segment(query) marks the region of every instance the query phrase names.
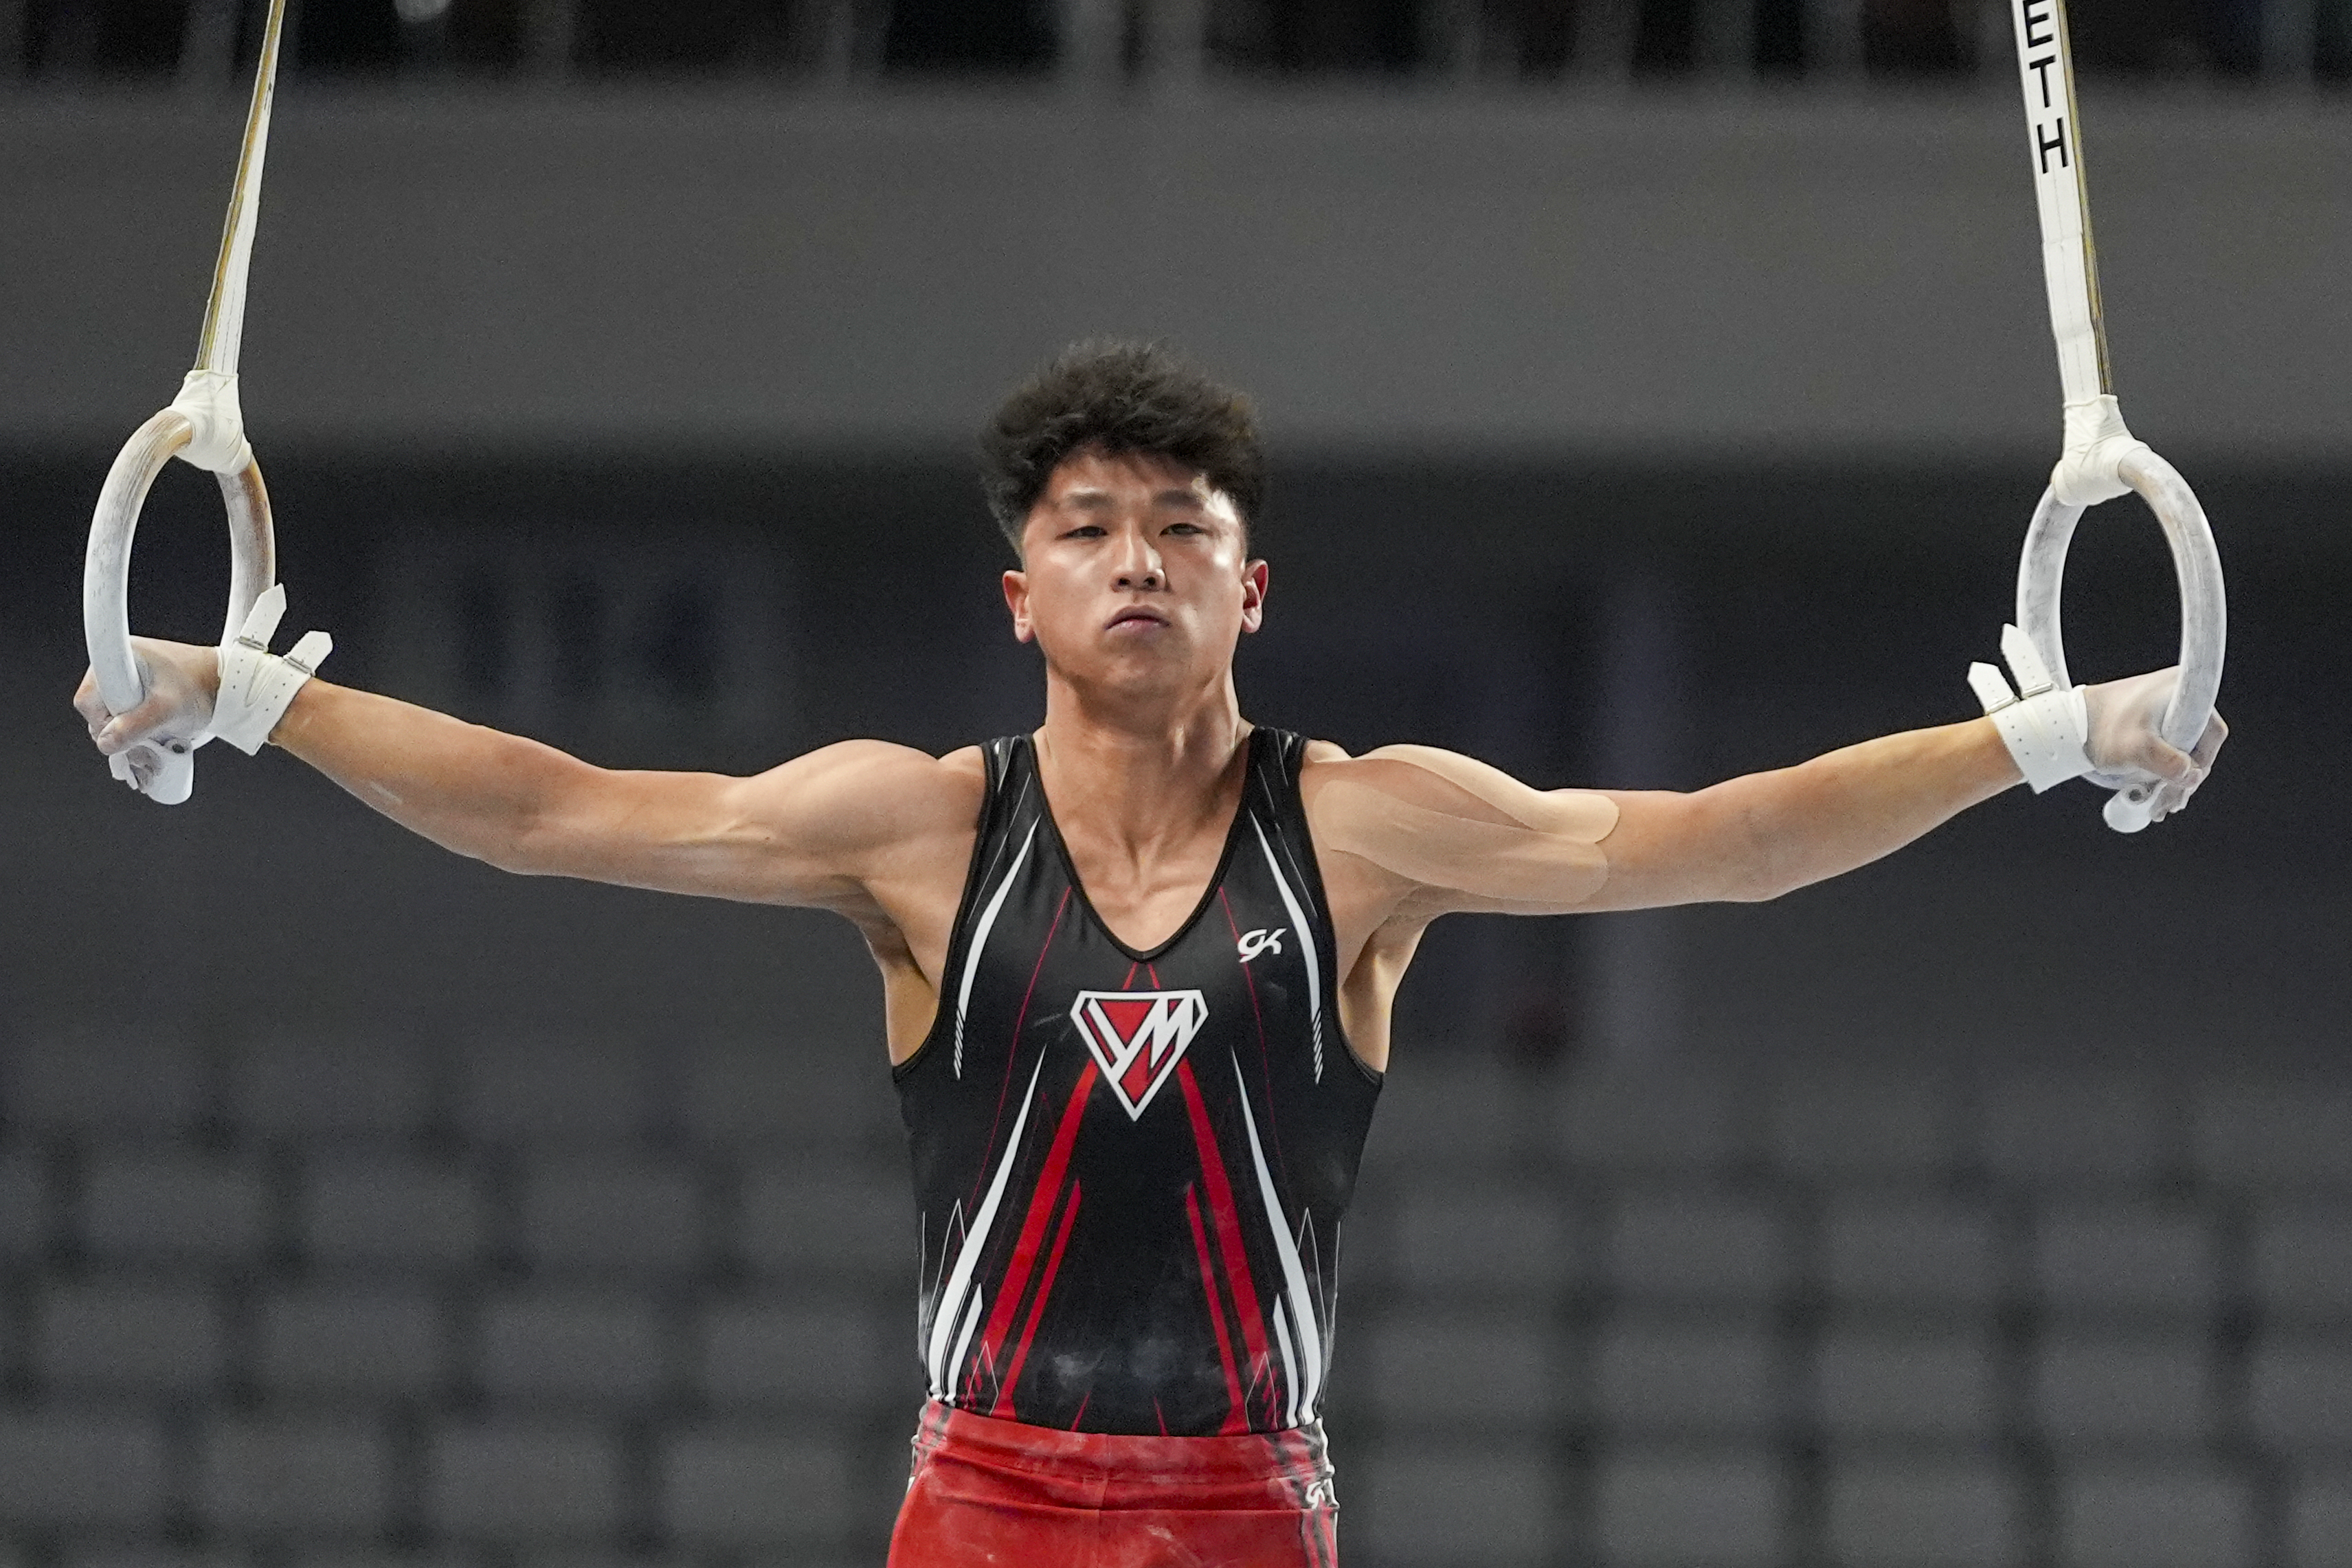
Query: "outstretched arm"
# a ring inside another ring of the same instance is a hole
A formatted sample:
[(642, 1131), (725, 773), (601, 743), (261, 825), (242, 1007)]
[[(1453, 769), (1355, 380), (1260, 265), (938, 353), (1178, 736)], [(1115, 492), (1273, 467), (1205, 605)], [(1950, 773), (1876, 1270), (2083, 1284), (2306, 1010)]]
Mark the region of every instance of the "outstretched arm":
[[(1992, 721), (1982, 719), (1866, 741), (1790, 768), (1746, 775), (1696, 792), (1538, 791), (1486, 764), (1433, 748), (1402, 745), (1313, 765), (1305, 789), (1318, 847), (1353, 858), (1357, 869), (1389, 883), (1398, 914), (1410, 918), (1463, 911), (1549, 913), (1768, 900), (1874, 861), (2022, 779)], [(2169, 671), (2090, 689), (2093, 760), (2105, 770), (2143, 769), (2170, 781), (2175, 810), (2202, 778), (2227, 731), (2218, 718), (2193, 755), (2176, 752), (2154, 734), (2173, 679)]]
[[(978, 800), (977, 773), (907, 748), (866, 741), (830, 745), (754, 777), (601, 769), (545, 745), (384, 697), (310, 679), (297, 695), (270, 738), (375, 809), (441, 846), (506, 869), (761, 902), (845, 907), (927, 832), (970, 835)], [(110, 720), (88, 680), (76, 699), (101, 751), (114, 753), (152, 732), (194, 733), (208, 717), (217, 674), (214, 649), (139, 639), (138, 650), (150, 673), (150, 700), (133, 713)]]
[(2022, 781), (1990, 720), (1980, 720), (1891, 735), (1834, 751), (1793, 767), (1745, 775), (1691, 794), (1630, 792), (1613, 794), (1622, 815), (1607, 845), (1610, 881), (1591, 908), (1631, 909), (1704, 901), (1761, 901), (1859, 868), (1902, 847), (1961, 812)]

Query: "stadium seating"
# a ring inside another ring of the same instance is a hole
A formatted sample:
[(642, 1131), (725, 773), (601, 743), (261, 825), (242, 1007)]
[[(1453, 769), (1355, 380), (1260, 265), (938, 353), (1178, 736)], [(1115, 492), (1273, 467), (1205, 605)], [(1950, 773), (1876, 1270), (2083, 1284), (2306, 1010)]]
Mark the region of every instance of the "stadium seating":
[[(1347, 1229), (1332, 1420), (1349, 1562), (1377, 1568), (1562, 1563), (1659, 1568), (1768, 1565), (2343, 1568), (2352, 1556), (2352, 1178), (2342, 1086), (2316, 1070), (2194, 1081), (2158, 1072), (2021, 1070), (1858, 1078), (1839, 1067), (1523, 1071), (1429, 1055), (1392, 1075)], [(238, 1564), (268, 1568), (500, 1568), (877, 1563), (921, 1392), (911, 1336), (915, 1238), (894, 1100), (877, 1062), (758, 1044), (522, 1039), (62, 1043), (18, 1039), (0, 1083), (0, 1568)]]

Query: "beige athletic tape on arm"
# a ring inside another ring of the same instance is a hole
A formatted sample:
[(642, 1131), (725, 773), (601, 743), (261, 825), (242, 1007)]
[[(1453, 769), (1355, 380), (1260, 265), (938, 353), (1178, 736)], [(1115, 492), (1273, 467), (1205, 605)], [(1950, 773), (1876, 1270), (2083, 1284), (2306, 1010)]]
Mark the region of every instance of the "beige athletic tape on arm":
[[(1350, 854), (1418, 885), (1520, 909), (1569, 910), (1591, 899), (1609, 880), (1608, 858), (1600, 844), (1616, 826), (1619, 808), (1606, 795), (1579, 791), (1538, 792), (1481, 763), (1432, 748), (1386, 748), (1360, 761), (1407, 766), (1427, 776), (1422, 781), (1375, 782), (1389, 769), (1337, 778), (1315, 793), (1313, 821), (1318, 846)], [(1498, 822), (1445, 808), (1444, 801), (1467, 794), (1507, 819)]]

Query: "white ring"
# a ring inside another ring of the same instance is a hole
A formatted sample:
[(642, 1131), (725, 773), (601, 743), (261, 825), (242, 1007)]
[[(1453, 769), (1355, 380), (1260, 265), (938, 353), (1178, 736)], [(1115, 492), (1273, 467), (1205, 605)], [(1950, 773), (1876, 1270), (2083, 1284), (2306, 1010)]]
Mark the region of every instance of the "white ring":
[[(162, 468), (188, 445), (193, 430), (188, 417), (175, 408), (166, 408), (147, 420), (123, 446), (110, 470), (93, 515), (85, 562), (84, 595), (85, 637), (92, 670), (106, 707), (113, 714), (128, 713), (145, 699), (145, 688), (130, 641), (127, 598), (133, 537), (146, 495)], [(249, 460), (240, 472), (216, 474), (229, 523), (232, 571), (222, 642), (237, 636), (258, 596), (274, 583), (274, 538), (268, 500), (257, 460)], [(166, 756), (156, 748), (151, 757), (160, 776), (177, 775), (183, 787), (193, 759), (186, 751)], [(184, 788), (149, 791), (158, 801), (186, 798)]]
[[(2226, 603), (2218, 552), (2204, 510), (2185, 479), (2162, 458), (2144, 447), (2123, 458), (2118, 476), (2145, 500), (2167, 535), (2179, 584), (2181, 617), (2179, 682), (2158, 730), (2167, 742), (2184, 752), (2194, 749), (2210, 719), (2220, 687), (2226, 643)], [(2062, 689), (2072, 686), (2062, 637), (2060, 604), (2067, 550), (2084, 509), (2062, 502), (2047, 489), (2029, 527), (2019, 569), (2016, 617)], [(2095, 773), (2087, 776), (2112, 790), (2146, 789), (2144, 780)]]

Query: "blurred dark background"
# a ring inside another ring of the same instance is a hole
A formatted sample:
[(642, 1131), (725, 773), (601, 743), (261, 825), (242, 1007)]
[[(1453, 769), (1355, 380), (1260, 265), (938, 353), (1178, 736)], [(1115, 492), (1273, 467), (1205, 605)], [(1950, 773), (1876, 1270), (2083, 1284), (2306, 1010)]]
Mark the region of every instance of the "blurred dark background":
[[(1959, 0), (693, 0), (655, 7), (617, 0), (422, 0), (332, 5), (294, 5), (293, 60), (303, 71), (395, 73), (445, 68), (491, 75), (550, 69), (628, 76), (774, 75), (814, 71), (1015, 77), (1067, 71), (1074, 53), (1101, 51), (1087, 68), (1128, 76), (1147, 66), (1292, 77), (1314, 74), (1542, 79), (1570, 73), (1820, 75), (1843, 69), (1894, 78), (1965, 75), (2007, 63), (2010, 47), (2003, 8)], [(2342, 75), (2352, 68), (2352, 28), (2340, 0), (2107, 0), (2070, 8), (2078, 63), (2097, 70), (2161, 78)], [(173, 74), (216, 67), (257, 34), (260, 7), (219, 0), (19, 0), (18, 68), (44, 76)]]
[[(1256, 395), (1275, 459), (1270, 622), (1241, 656), (1246, 710), (1358, 748), (1404, 739), (1459, 747), (1542, 784), (1685, 787), (1969, 711), (1964, 666), (1992, 654), (2058, 426), (2006, 11), (1955, 0), (671, 0), (294, 1), (254, 276), (243, 401), (271, 487), (293, 622), (335, 632), (331, 675), (625, 764), (747, 770), (850, 734), (945, 749), (1036, 721), (1038, 673), (1006, 633), (969, 445), (994, 396), (1067, 339), (1165, 334)], [(2229, 752), (2192, 811), (2134, 840), (2106, 832), (2089, 786), (2002, 797), (1891, 861), (1769, 906), (1440, 927), (1415, 965), (1349, 1249), (1333, 1421), (1349, 1561), (1370, 1564), (2338, 1566), (2352, 1562), (2352, 858), (2327, 798), (2352, 759), (2338, 713), (2352, 492), (2352, 7), (2343, 0), (2079, 1), (2071, 10), (2119, 391), (2134, 425), (2195, 482), (2221, 539), (2232, 605)], [(174, 390), (194, 342), (261, 12), (236, 0), (0, 0), (0, 601), (20, 653), (0, 669), (0, 1568), (878, 1563), (915, 1402), (908, 1205), (866, 956), (824, 918), (503, 878), (406, 837), (282, 755), (205, 751), (192, 803), (162, 810), (110, 784), (72, 715), (82, 533), (115, 445)], [(2078, 678), (2168, 661), (2175, 600), (2160, 536), (2130, 500), (2085, 523), (2066, 613)], [(174, 468), (146, 508), (132, 605), (141, 631), (210, 639), (226, 578), (211, 479)]]

